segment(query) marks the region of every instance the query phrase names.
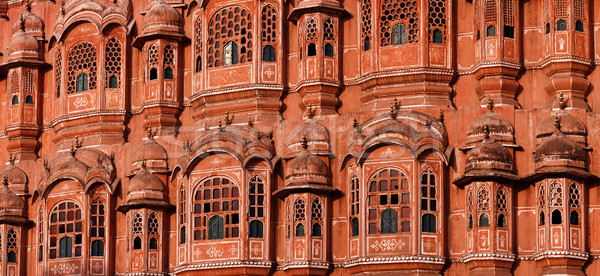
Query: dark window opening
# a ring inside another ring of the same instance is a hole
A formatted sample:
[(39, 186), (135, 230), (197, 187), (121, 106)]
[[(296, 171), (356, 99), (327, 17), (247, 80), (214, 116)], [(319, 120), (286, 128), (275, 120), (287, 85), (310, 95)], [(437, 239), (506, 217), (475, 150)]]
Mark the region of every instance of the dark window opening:
[(550, 24), (548, 21), (545, 26), (545, 34), (549, 34), (550, 32)]
[(33, 104), (33, 97), (31, 95), (27, 95), (25, 98), (25, 103), (28, 104)]
[(158, 77), (157, 69), (155, 68), (151, 68), (150, 71), (150, 75), (149, 79), (152, 80), (156, 80)]
[(443, 43), (443, 39), (441, 30), (437, 29), (436, 28), (433, 32), (433, 37), (432, 42), (438, 44), (439, 44)]
[(356, 217), (351, 220), (352, 232), (352, 236), (355, 237), (359, 235), (359, 221)]
[(482, 213), (479, 218), (479, 227), (488, 227), (489, 225), (489, 218), (487, 214), (486, 213)]
[(133, 244), (133, 248), (134, 250), (138, 250), (142, 248), (142, 242), (140, 237), (138, 236), (137, 235), (134, 239)]
[(579, 32), (584, 32), (584, 26), (582, 21), (581, 20), (577, 20), (575, 24), (575, 30)]
[(198, 56), (196, 59), (196, 63), (195, 72), (197, 73), (201, 71), (202, 69), (202, 60), (201, 56)]
[(551, 214), (551, 223), (554, 224), (561, 224), (562, 222), (562, 213), (558, 210), (553, 210)]
[(435, 215), (431, 214), (424, 214), (422, 217), (422, 232), (427, 233), (436, 233), (436, 219)]
[(396, 211), (392, 209), (389, 208), (382, 211), (381, 216), (381, 233), (384, 234), (393, 233), (397, 233), (398, 231), (398, 215)]
[(407, 44), (408, 42), (408, 34), (407, 29), (405, 25), (401, 23), (398, 23), (393, 27), (392, 32), (392, 45), (398, 45)]
[(91, 256), (100, 256), (98, 257), (104, 256), (104, 245), (103, 241), (99, 240), (94, 240), (91, 245)]
[(252, 238), (263, 238), (263, 222), (259, 220), (254, 220), (250, 222), (250, 230), (249, 237)]
[(209, 224), (208, 229), (209, 240), (216, 239), (223, 239), (224, 237), (224, 221), (223, 217), (219, 216), (214, 216), (209, 219), (208, 224)]
[(556, 27), (557, 31), (566, 31), (567, 29), (567, 24), (566, 20), (562, 19), (561, 19), (557, 21), (557, 23)]
[(497, 224), (498, 227), (503, 228), (507, 227), (507, 225), (506, 218), (504, 214), (499, 214)]
[(44, 258), (44, 254), (43, 247), (41, 244), (39, 247), (38, 258), (38, 262), (42, 262)]
[(149, 241), (149, 249), (153, 250), (157, 250), (158, 248), (158, 243), (156, 238), (154, 237), (152, 237)]
[(76, 92), (88, 91), (88, 75), (85, 73), (81, 73), (77, 76), (76, 85)]
[(468, 229), (472, 229), (473, 227), (473, 219), (472, 215), (469, 215), (468, 225)]
[(116, 76), (115, 75), (111, 75), (109, 78), (109, 88), (118, 88), (118, 80)]
[(325, 46), (325, 56), (329, 57), (333, 57), (334, 55), (334, 50), (332, 44), (328, 43)]
[(511, 26), (504, 25), (504, 37), (510, 38), (514, 38), (514, 28), (515, 27)]
[(480, 40), (481, 36), (481, 34), (480, 30), (477, 30), (476, 35), (476, 40)]
[(186, 227), (184, 226), (183, 225), (180, 229), (180, 244), (185, 244), (186, 242)]
[(59, 258), (68, 258), (72, 257), (72, 248), (73, 244), (72, 239), (71, 237), (65, 236), (66, 237), (62, 237), (59, 241)]
[(263, 49), (263, 61), (268, 62), (272, 62), (276, 61), (276, 55), (275, 48), (271, 45), (266, 45)]
[(17, 259), (15, 251), (12, 251), (12, 250), (8, 252), (7, 257), (7, 263), (16, 263), (17, 261)]
[(368, 37), (365, 37), (364, 41), (363, 50), (365, 51), (369, 51), (370, 49), (370, 37), (366, 36)]
[(304, 237), (305, 233), (304, 225), (301, 223), (300, 223), (296, 225), (295, 234), (296, 237)]
[(312, 56), (316, 56), (316, 45), (314, 43), (310, 43), (308, 46), (307, 52), (307, 56), (309, 57)]
[(12, 97), (11, 102), (12, 105), (18, 105), (19, 103), (18, 95), (17, 97), (16, 95)]
[(545, 224), (545, 216), (543, 210), (540, 214), (540, 226), (544, 226)]
[(322, 233), (321, 232), (321, 225), (317, 223), (315, 223), (314, 225), (313, 223), (312, 230), (312, 236), (315, 237), (321, 237)]
[(486, 32), (486, 36), (488, 37), (492, 37), (496, 36), (496, 27), (493, 25), (491, 25), (487, 27)]
[(570, 216), (570, 224), (573, 225), (579, 225), (579, 216), (577, 211), (571, 211)]
[(165, 67), (164, 74), (164, 79), (173, 79), (173, 69), (169, 67), (167, 67), (166, 69)]

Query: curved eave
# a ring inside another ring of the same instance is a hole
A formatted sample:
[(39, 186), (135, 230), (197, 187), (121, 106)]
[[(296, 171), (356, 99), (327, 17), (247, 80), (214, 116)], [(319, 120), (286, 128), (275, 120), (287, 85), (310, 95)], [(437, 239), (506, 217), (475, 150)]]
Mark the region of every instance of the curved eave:
[(146, 41), (157, 39), (164, 39), (171, 40), (180, 41), (184, 43), (187, 43), (191, 41), (191, 39), (180, 33), (168, 32), (167, 31), (163, 32), (159, 32), (154, 32), (151, 34), (144, 35), (138, 36), (135, 39), (132, 45), (134, 47), (141, 49)]
[(117, 207), (117, 211), (125, 213), (129, 210), (134, 209), (148, 208), (153, 209), (157, 209), (174, 210), (175, 206), (171, 204), (164, 200), (139, 199), (137, 200), (133, 200), (126, 203), (122, 204)]
[(331, 186), (321, 184), (307, 183), (300, 183), (286, 186), (274, 192), (273, 196), (283, 199), (290, 194), (295, 193), (311, 192), (318, 193), (324, 193), (338, 195), (342, 193), (340, 190)]
[(600, 180), (599, 177), (591, 173), (585, 171), (581, 169), (571, 168), (566, 167), (564, 168), (541, 168), (537, 170), (533, 173), (523, 178), (528, 182), (534, 182), (544, 178), (557, 177), (561, 178), (566, 177), (570, 177), (587, 181), (596, 181)]
[(506, 183), (511, 183), (518, 184), (522, 179), (516, 174), (504, 171), (486, 170), (484, 171), (475, 171), (466, 173), (459, 177), (453, 180), (453, 184), (461, 188), (465, 186), (465, 185), (474, 181), (496, 181)]
[(15, 61), (9, 61), (0, 65), (0, 75), (6, 75), (8, 71), (10, 68), (19, 67), (32, 67), (45, 68), (49, 68), (52, 66), (51, 65), (43, 60), (36, 58), (21, 58)]
[(293, 9), (288, 17), (289, 21), (296, 23), (301, 16), (303, 14), (320, 12), (329, 14), (338, 15), (341, 17), (345, 17), (351, 14), (342, 7), (338, 5), (334, 5), (322, 3), (317, 4), (307, 5), (302, 5), (298, 7)]
[(6, 215), (0, 215), (0, 224), (8, 224), (27, 225), (32, 225), (35, 223), (24, 216)]

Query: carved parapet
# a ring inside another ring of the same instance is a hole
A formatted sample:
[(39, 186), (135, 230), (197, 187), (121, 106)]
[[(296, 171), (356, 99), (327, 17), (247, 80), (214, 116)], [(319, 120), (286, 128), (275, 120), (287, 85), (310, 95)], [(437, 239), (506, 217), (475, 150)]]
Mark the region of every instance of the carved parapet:
[(516, 99), (516, 94), (518, 93), (520, 86), (517, 77), (521, 69), (521, 65), (515, 63), (500, 61), (496, 61), (494, 62), (483, 62), (476, 65), (472, 70), (474, 75), (479, 81), (475, 89), (479, 97), (481, 105), (485, 105), (489, 99), (492, 99), (495, 105), (507, 105), (519, 108), (520, 106)]
[(549, 96), (548, 107), (559, 108), (558, 100), (558, 96), (561, 92), (564, 96), (564, 108), (579, 108), (589, 110), (589, 107), (586, 101), (586, 97), (589, 91), (590, 85), (590, 81), (585, 78), (590, 73), (592, 66), (592, 61), (586, 58), (582, 58), (574, 56), (553, 56), (542, 62), (542, 67), (544, 71), (548, 76), (549, 80), (544, 87)]

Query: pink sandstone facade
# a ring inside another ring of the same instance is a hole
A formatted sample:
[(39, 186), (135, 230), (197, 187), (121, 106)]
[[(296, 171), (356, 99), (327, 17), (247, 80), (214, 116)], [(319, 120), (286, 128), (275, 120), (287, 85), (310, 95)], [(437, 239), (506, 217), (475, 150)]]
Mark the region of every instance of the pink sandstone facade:
[(600, 77), (600, 1), (596, 0), (114, 0), (0, 0), (0, 150), (0, 173), (0, 275), (600, 275)]

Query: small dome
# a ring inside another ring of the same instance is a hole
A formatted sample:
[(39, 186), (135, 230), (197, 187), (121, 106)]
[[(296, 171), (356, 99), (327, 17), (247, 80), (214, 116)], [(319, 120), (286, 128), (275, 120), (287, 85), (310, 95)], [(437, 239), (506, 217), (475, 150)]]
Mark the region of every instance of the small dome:
[(147, 171), (143, 165), (142, 167), (133, 178), (132, 177), (129, 183), (127, 197), (128, 201), (137, 200), (163, 200), (164, 196), (164, 186), (162, 182), (158, 177), (151, 173)]
[(85, 164), (77, 159), (72, 155), (70, 155), (66, 161), (61, 164), (55, 169), (53, 169), (53, 172), (67, 172), (82, 178), (86, 176), (88, 168)]
[(466, 163), (465, 171), (478, 170), (496, 170), (511, 171), (513, 170), (512, 157), (507, 149), (494, 141), (489, 139), (485, 139), (480, 144), (476, 146), (468, 153)]
[(305, 137), (308, 142), (308, 148), (312, 151), (318, 154), (329, 153), (329, 135), (328, 131), (326, 127), (320, 124), (314, 119), (309, 119), (291, 132), (288, 147), (291, 153), (300, 153), (302, 150), (302, 142)]
[(103, 14), (103, 18), (112, 14), (116, 14), (124, 16), (127, 16), (127, 12), (115, 1), (114, 3), (104, 10)]
[(2, 183), (0, 186), (0, 215), (7, 215), (22, 216), (23, 209), (24, 207), (24, 203), (22, 199), (18, 196), (9, 188), (7, 183), (6, 178), (3, 178)]
[[(44, 23), (42, 19), (36, 15), (28, 11), (27, 11), (20, 17), (23, 21), (24, 29), (27, 33), (32, 35), (35, 36), (41, 36), (43, 32), (44, 28)], [(19, 20), (18, 22), (17, 20), (16, 24), (14, 24), (12, 29), (13, 33), (14, 33), (21, 29)]]
[(7, 181), (9, 185), (18, 184), (22, 185), (27, 183), (27, 176), (23, 170), (22, 170), (18, 167), (12, 164), (11, 164), (2, 172), (1, 177), (6, 176)]
[(21, 29), (14, 34), (10, 44), (10, 56), (24, 54), (34, 55), (37, 58), (39, 45), (38, 44), (38, 40)]
[(148, 161), (167, 161), (167, 153), (165, 149), (152, 138), (148, 138), (137, 151), (137, 156), (136, 154), (135, 162)]
[(325, 162), (309, 151), (306, 150), (290, 161), (287, 167), (285, 181), (287, 185), (316, 184), (328, 185), (328, 167)]
[(535, 153), (535, 159), (536, 167), (551, 166), (565, 166), (585, 168), (586, 153), (584, 148), (566, 136), (561, 131), (556, 131), (553, 135), (538, 146)]
[(144, 32), (151, 28), (164, 28), (171, 29), (168, 27), (175, 27), (175, 31), (179, 31), (179, 27), (181, 23), (181, 16), (177, 10), (170, 6), (165, 3), (161, 0), (155, 0), (154, 3), (144, 16)]
[(474, 121), (470, 126), (467, 132), (467, 144), (472, 145), (481, 141), (484, 140), (484, 129), (487, 124), (489, 130), (489, 134), (490, 138), (496, 141), (501, 142), (510, 143), (514, 142), (514, 129), (511, 123), (505, 118), (498, 114), (494, 112), (490, 108), (490, 110), (480, 117)]
[(539, 124), (536, 131), (537, 143), (539, 144), (545, 140), (545, 138), (550, 137), (555, 131), (557, 122), (560, 123), (561, 132), (567, 136), (580, 144), (585, 145), (587, 133), (586, 125), (578, 118), (570, 114), (564, 110), (559, 110), (556, 114), (545, 119)]

